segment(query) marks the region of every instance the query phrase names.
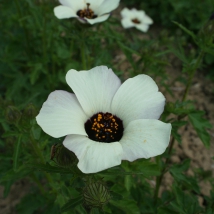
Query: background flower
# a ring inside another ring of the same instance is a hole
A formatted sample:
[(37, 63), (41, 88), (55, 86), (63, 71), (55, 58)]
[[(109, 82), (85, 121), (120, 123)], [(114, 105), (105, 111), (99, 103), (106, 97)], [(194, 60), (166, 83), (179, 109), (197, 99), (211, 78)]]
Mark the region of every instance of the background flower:
[(150, 17), (146, 15), (144, 11), (142, 10), (139, 11), (134, 8), (130, 10), (128, 8), (124, 8), (121, 12), (122, 19), (121, 22), (123, 27), (126, 28), (136, 27), (138, 29), (144, 32), (147, 32), (149, 27), (153, 22), (153, 21)]
[(54, 8), (54, 13), (56, 17), (60, 19), (76, 17), (77, 18), (81, 21), (86, 22), (92, 24), (100, 22), (107, 20), (110, 15), (110, 12), (118, 7), (119, 3), (119, 0), (59, 0), (59, 1), (62, 5), (58, 6)]
[(164, 108), (165, 100), (164, 96), (159, 92), (156, 83), (148, 75), (139, 75), (126, 81), (121, 85), (119, 78), (112, 71), (105, 66), (99, 66), (87, 71), (81, 71), (71, 70), (67, 72), (66, 79), (67, 83), (71, 87), (75, 94), (70, 93), (63, 91), (55, 91), (50, 94), (47, 100), (43, 105), (36, 119), (38, 123), (46, 133), (54, 137), (61, 137), (67, 135), (63, 143), (65, 147), (75, 153), (79, 161), (78, 166), (81, 171), (85, 173), (95, 173), (120, 164), (122, 160), (126, 160), (133, 161), (139, 158), (149, 158), (163, 153), (168, 145), (171, 131), (171, 124), (166, 124), (158, 120)]

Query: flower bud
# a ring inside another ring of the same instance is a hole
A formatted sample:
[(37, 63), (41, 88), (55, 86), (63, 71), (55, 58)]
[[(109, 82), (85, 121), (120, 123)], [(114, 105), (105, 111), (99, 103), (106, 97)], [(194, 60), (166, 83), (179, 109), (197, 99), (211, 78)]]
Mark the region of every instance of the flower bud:
[(75, 154), (71, 151), (66, 148), (61, 144), (56, 144), (52, 146), (51, 151), (51, 160), (55, 160), (56, 163), (60, 166), (67, 168), (74, 166), (75, 163), (77, 163), (77, 158)]
[(93, 182), (89, 184), (84, 188), (83, 193), (84, 204), (86, 207), (93, 208), (101, 208), (106, 204), (107, 204), (111, 197), (110, 193), (108, 189), (102, 181), (96, 181), (98, 182)]
[(31, 102), (30, 104), (28, 104), (24, 110), (23, 114), (24, 114), (25, 117), (30, 119), (34, 119), (37, 114), (37, 111), (35, 107)]
[(14, 106), (8, 106), (5, 113), (5, 117), (8, 122), (13, 124), (18, 123), (21, 117), (21, 112)]

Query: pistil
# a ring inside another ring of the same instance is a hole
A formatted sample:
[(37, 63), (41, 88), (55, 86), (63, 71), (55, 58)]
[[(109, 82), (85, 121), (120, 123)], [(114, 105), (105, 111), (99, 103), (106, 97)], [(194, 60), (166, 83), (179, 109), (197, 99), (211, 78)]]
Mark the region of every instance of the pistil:
[(87, 133), (89, 138), (95, 141), (108, 143), (118, 141), (122, 138), (123, 132), (123, 125), (122, 120), (118, 118), (118, 117), (107, 112), (105, 113), (101, 113), (101, 112), (92, 116), (85, 124), (85, 129)]
[(136, 24), (140, 24), (141, 22), (136, 18), (131, 20), (133, 21), (132, 22)]
[(79, 10), (77, 13), (77, 14), (80, 18), (84, 18), (93, 19), (97, 17), (98, 16), (94, 14), (94, 10), (93, 12), (89, 7), (90, 7), (90, 3), (87, 3), (87, 8), (82, 10)]

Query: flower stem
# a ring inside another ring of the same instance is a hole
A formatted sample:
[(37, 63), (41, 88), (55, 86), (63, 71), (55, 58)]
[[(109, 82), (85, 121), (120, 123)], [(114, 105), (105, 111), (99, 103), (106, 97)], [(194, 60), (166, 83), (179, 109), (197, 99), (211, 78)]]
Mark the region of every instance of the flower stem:
[[(162, 181), (164, 175), (168, 166), (170, 160), (171, 154), (175, 141), (175, 137), (173, 136), (171, 140), (171, 142), (168, 150), (168, 154), (166, 159), (165, 162), (163, 169), (161, 171), (161, 175), (156, 177), (156, 185), (154, 195), (154, 199), (155, 203), (157, 202), (157, 198), (158, 198), (159, 191)], [(196, 61), (195, 65), (191, 71), (190, 69), (189, 75), (188, 82), (186, 87), (182, 98), (182, 102), (184, 102), (186, 99), (189, 92), (190, 88), (192, 84), (193, 79), (197, 70), (198, 69), (201, 62), (204, 56), (204, 52), (202, 51), (201, 51)], [(184, 117), (179, 116), (178, 115), (177, 121), (179, 121)]]
[(32, 179), (37, 185), (41, 193), (45, 195), (45, 191), (44, 187), (43, 187), (38, 179), (35, 175), (35, 173), (34, 173), (30, 176)]
[(187, 85), (185, 89), (185, 91), (182, 98), (182, 102), (186, 100), (189, 90), (192, 84), (193, 77), (194, 77), (197, 70), (200, 64), (200, 63), (204, 56), (204, 51), (201, 51), (198, 57), (194, 67), (192, 70), (192, 71), (189, 72), (189, 77)]

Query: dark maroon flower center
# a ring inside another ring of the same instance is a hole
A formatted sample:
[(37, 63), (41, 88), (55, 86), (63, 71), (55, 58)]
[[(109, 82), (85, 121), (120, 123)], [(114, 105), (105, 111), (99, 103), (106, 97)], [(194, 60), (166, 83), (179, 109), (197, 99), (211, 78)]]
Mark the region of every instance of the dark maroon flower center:
[(111, 114), (111, 113), (106, 112), (106, 113), (99, 112), (91, 117), (90, 119), (86, 121), (85, 126), (86, 133), (87, 133), (89, 138), (92, 140), (100, 142), (104, 142), (109, 143), (119, 141), (122, 137), (124, 128), (123, 127), (123, 123), (121, 119), (116, 116)]
[(87, 3), (87, 8), (82, 10), (77, 11), (77, 15), (81, 18), (85, 18), (85, 17), (89, 19), (93, 19), (97, 17), (98, 16), (94, 14), (94, 10), (93, 12), (89, 7), (90, 5), (91, 4)]
[(140, 24), (141, 22), (136, 18), (131, 20), (133, 21), (132, 22), (136, 24)]

